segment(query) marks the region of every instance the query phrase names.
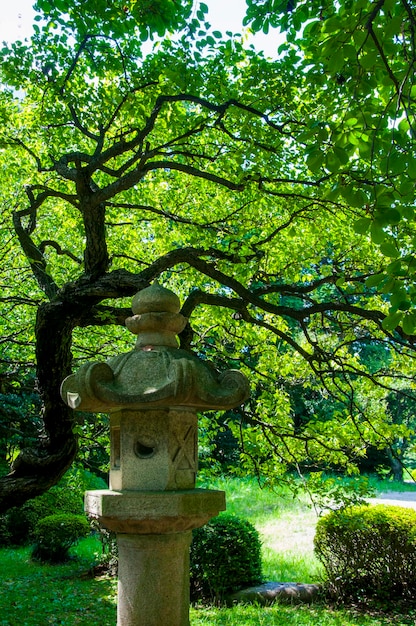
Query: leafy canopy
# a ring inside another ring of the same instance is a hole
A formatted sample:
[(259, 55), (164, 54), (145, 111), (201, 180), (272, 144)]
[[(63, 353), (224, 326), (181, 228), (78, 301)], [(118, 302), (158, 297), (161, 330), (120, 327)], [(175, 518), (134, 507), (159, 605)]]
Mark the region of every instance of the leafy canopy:
[(295, 2), (253, 2), (249, 1), (245, 20), (253, 29), (267, 32), (270, 26), (278, 26), (287, 32), (287, 42), (280, 48), (284, 56), (298, 55), (298, 68), (313, 91), (326, 92), (325, 117), (314, 133), (319, 144), (324, 137), (324, 146), (316, 145), (309, 157), (309, 166), (313, 172), (331, 171), (338, 174), (330, 192), (333, 199), (343, 199), (349, 204), (363, 210), (355, 223), (356, 232), (368, 236), (386, 258), (386, 265), (380, 272), (367, 279), (367, 285), (389, 296), (391, 304), (385, 326), (391, 330), (401, 323), (406, 333), (413, 334), (416, 322), (414, 277), (415, 267), (414, 209), (415, 199), (416, 162), (415, 146), (416, 130), (415, 107), (416, 90), (414, 66), (415, 62), (415, 4), (406, 0)]
[[(240, 37), (211, 30), (207, 5), (165, 0), (120, 3), (37, 0), (38, 16), (30, 42), (15, 42), (2, 50), (0, 103), (2, 190), (2, 335), (4, 372), (36, 363), (44, 430), (39, 446), (23, 447), (0, 487), (5, 508), (43, 490), (59, 477), (75, 456), (78, 434), (90, 433), (59, 400), (60, 382), (80, 360), (97, 360), (133, 346), (123, 327), (132, 295), (158, 278), (182, 296), (184, 314), (192, 318), (180, 342), (221, 367), (238, 366), (250, 376), (254, 388), (250, 402), (229, 418), (233, 428), (244, 435), (243, 459), (272, 479), (288, 470), (342, 465), (354, 472), (368, 445), (391, 447), (398, 437), (413, 437), (410, 427), (389, 417), (387, 393), (398, 388), (413, 400), (414, 353), (413, 216), (412, 106), (413, 20), (404, 1), (392, 7), (390, 3), (248, 3), (247, 19), (255, 30), (277, 24), (288, 36), (275, 62), (245, 46)], [(307, 400), (301, 411), (296, 397), (301, 387)]]

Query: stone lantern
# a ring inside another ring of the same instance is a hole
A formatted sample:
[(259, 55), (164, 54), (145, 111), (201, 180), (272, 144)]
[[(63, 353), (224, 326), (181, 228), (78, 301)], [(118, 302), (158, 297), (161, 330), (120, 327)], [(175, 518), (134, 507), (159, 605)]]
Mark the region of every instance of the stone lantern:
[(212, 365), (179, 348), (176, 335), (184, 329), (188, 319), (181, 315), (179, 297), (156, 283), (136, 294), (132, 303), (133, 316), (126, 320), (126, 327), (138, 337), (133, 351), (109, 359), (106, 363), (88, 363), (62, 382), (61, 397), (74, 410), (110, 413), (110, 489), (86, 492), (85, 510), (107, 528), (116, 532), (119, 553), (118, 626), (189, 626), (189, 549), (193, 529), (203, 525), (225, 508), (225, 492), (194, 488), (197, 469), (197, 411), (215, 409), (224, 410), (240, 405), (249, 395), (248, 381), (240, 371), (232, 370), (219, 374)]

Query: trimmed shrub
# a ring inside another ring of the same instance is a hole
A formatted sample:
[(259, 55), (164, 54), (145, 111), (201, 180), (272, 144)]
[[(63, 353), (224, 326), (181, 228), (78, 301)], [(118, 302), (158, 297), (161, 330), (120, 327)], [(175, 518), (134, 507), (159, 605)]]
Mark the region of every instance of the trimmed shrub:
[(90, 532), (90, 526), (86, 517), (80, 515), (66, 514), (57, 514), (48, 516), (42, 519), (37, 523), (34, 534), (35, 538), (35, 543), (31, 555), (34, 560), (51, 563), (57, 563), (66, 561), (69, 557), (69, 549), (74, 545), (82, 538), (87, 536)]
[(406, 598), (414, 595), (416, 591), (416, 510), (401, 507), (383, 505), (369, 506), (361, 505), (330, 513), (319, 520), (314, 541), (316, 555), (324, 566), (330, 593), (340, 599), (372, 598), (382, 600), (401, 597)]
[[(0, 545), (22, 545), (28, 543), (28, 539), (34, 529), (34, 527), (39, 518), (38, 514), (36, 513), (32, 504), (34, 500), (31, 500), (19, 507), (13, 507), (4, 514), (0, 516)], [(45, 514), (49, 514), (48, 510)]]
[(61, 513), (76, 514), (82, 514), (83, 510), (83, 493), (79, 490), (67, 488), (66, 480), (62, 478), (61, 482), (54, 486), (46, 492), (39, 496), (30, 500), (19, 507), (12, 507), (4, 516), (4, 521), (9, 537), (8, 543), (19, 545), (30, 543), (33, 539), (35, 528), (39, 520), (53, 514), (57, 511)]
[(196, 529), (193, 533), (190, 556), (191, 600), (201, 599), (219, 603), (224, 600), (226, 595), (244, 587), (259, 583), (262, 577), (261, 544), (258, 532), (251, 523), (246, 520), (227, 514), (222, 514), (201, 528)]
[(63, 476), (59, 483), (41, 495), (30, 500), (21, 506), (12, 508), (0, 517), (0, 545), (18, 545), (27, 544), (33, 541), (36, 524), (41, 519), (57, 512), (79, 515), (83, 514), (83, 501), (85, 489), (97, 489), (103, 487), (103, 481), (92, 474), (82, 469), (73, 467)]

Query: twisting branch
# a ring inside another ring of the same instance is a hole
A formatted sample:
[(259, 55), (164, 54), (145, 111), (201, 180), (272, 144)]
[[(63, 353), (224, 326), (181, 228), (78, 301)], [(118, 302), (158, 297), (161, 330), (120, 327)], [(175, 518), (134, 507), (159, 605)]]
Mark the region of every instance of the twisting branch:
[(42, 164), (40, 157), (30, 148), (19, 138), (9, 138), (10, 143), (16, 144), (21, 147), (36, 161), (37, 167), (38, 172), (45, 172), (52, 171), (54, 168), (45, 168)]
[[(282, 134), (285, 134), (284, 125), (274, 123), (267, 114), (249, 105), (246, 105), (234, 99), (231, 99), (221, 104), (215, 104), (203, 98), (190, 94), (178, 94), (173, 96), (163, 95), (158, 96), (156, 100), (153, 108), (143, 128), (136, 132), (134, 137), (128, 141), (118, 141), (98, 155), (89, 163), (88, 172), (91, 174), (98, 169), (102, 168), (106, 162), (120, 156), (141, 146), (152, 131), (161, 112), (165, 104), (179, 102), (188, 102), (194, 104), (199, 105), (206, 110), (218, 114), (220, 120), (233, 107), (247, 112), (261, 120), (268, 126)], [(204, 128), (206, 124), (202, 124), (198, 132)], [(196, 131), (194, 129), (190, 131), (193, 135)], [(175, 143), (180, 139), (175, 138)]]
[(72, 117), (73, 122), (75, 127), (76, 128), (81, 131), (82, 134), (98, 143), (99, 139), (100, 139), (100, 135), (92, 132), (87, 128), (82, 123), (76, 111), (75, 107), (72, 102), (68, 102), (67, 105)]
[(15, 212), (13, 214), (13, 225), (23, 251), (31, 267), (33, 274), (37, 281), (40, 288), (50, 299), (54, 298), (58, 290), (57, 286), (52, 277), (47, 271), (47, 263), (40, 249), (35, 245), (28, 232), (22, 225), (21, 218), (26, 212)]
[(67, 256), (80, 265), (83, 261), (77, 257), (70, 250), (62, 249), (60, 245), (56, 242), (52, 240), (43, 240), (39, 245), (39, 250), (44, 254), (46, 247), (51, 246), (55, 251), (59, 255)]
[[(124, 67), (124, 62), (124, 57), (119, 44), (117, 40), (107, 35), (100, 34), (88, 33), (84, 37), (79, 46), (77, 50), (70, 66), (62, 82), (60, 89), (60, 94), (63, 95), (65, 90), (65, 86), (70, 79), (73, 73), (74, 72), (83, 52), (87, 49), (87, 45), (91, 40), (98, 39), (104, 39), (112, 42), (117, 48)], [(126, 73), (124, 68), (124, 74), (127, 81)]]

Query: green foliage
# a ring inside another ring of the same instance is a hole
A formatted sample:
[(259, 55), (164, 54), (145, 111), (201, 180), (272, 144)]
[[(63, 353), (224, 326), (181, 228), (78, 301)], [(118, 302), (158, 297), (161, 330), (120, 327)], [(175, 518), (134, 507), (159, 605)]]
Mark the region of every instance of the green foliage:
[(129, 34), (133, 36), (138, 31), (138, 41), (145, 41), (150, 37), (157, 35), (161, 37), (184, 26), (192, 8), (192, 3), (188, 0), (177, 2), (173, 0), (115, 0), (110, 7), (106, 0), (95, 0), (87, 6), (82, 0), (67, 2), (55, 0), (37, 0), (35, 7), (39, 13), (36, 17), (35, 33), (42, 34), (39, 24), (43, 15), (48, 17), (45, 31), (53, 32), (62, 26), (60, 44), (66, 43), (65, 33), (70, 29), (83, 35), (93, 32), (99, 27), (104, 37), (121, 38)]
[(33, 559), (50, 563), (58, 563), (67, 560), (69, 553), (69, 549), (74, 545), (82, 538), (87, 536), (90, 531), (90, 526), (85, 516), (67, 514), (61, 513), (45, 517), (38, 522), (35, 527), (34, 536), (35, 543), (31, 555)]
[[(29, 559), (27, 549), (0, 549), (0, 585), (8, 592), (0, 594), (0, 613), (3, 617), (4, 626), (13, 626), (20, 623), (29, 626), (58, 623), (62, 626), (90, 626), (94, 624), (105, 626), (116, 623), (117, 579), (101, 576), (92, 579), (88, 574), (88, 565), (84, 567), (75, 559), (61, 565), (40, 564)], [(217, 607), (210, 605), (190, 607), (190, 620), (193, 626), (321, 626), (411, 626), (415, 618), (414, 608), (400, 607), (390, 613), (377, 614), (374, 610), (369, 614), (362, 611), (335, 606), (327, 607), (323, 604), (301, 605), (284, 605), (277, 602), (274, 606), (238, 605), (231, 607)], [(84, 544), (83, 540), (74, 550), (77, 555)]]
[(227, 594), (240, 588), (260, 582), (262, 576), (261, 553), (261, 544), (258, 532), (251, 523), (244, 519), (227, 514), (222, 514), (201, 528), (194, 530), (190, 556), (191, 595), (193, 599), (213, 600), (218, 603), (222, 601)]
[[(13, 626), (20, 623), (29, 626), (58, 623), (62, 626), (88, 626), (95, 624), (105, 625), (116, 623), (117, 583), (115, 579), (102, 577), (94, 579), (88, 573), (94, 558), (95, 546), (91, 545), (89, 539), (83, 540), (70, 551), (74, 558), (62, 564), (49, 564), (31, 560), (29, 548), (0, 548), (0, 572), (2, 589), (7, 589), (7, 593), (0, 594), (0, 613), (5, 626)], [(91, 548), (86, 554), (85, 545)]]
[(41, 424), (41, 419), (39, 414), (41, 405), (40, 399), (35, 389), (35, 381), (32, 372), (19, 371), (0, 374), (0, 476), (7, 473), (10, 465), (20, 448), (33, 444), (36, 440)]
[(118, 552), (117, 537), (115, 532), (109, 530), (98, 523), (98, 521), (92, 518), (90, 521), (92, 532), (98, 537), (101, 548), (101, 552), (99, 556), (98, 562), (95, 567), (95, 570), (102, 570), (112, 575), (116, 575), (118, 570)]
[(83, 513), (83, 505), (84, 493), (86, 489), (102, 488), (104, 483), (91, 474), (79, 468), (74, 467), (62, 478), (60, 482), (42, 495), (30, 500), (20, 507), (13, 507), (0, 517), (0, 544), (12, 544), (16, 545), (25, 544), (33, 540), (35, 528), (38, 522), (45, 517), (60, 513), (79, 515)]
[(376, 287), (379, 293), (388, 295), (391, 305), (383, 328), (391, 331), (401, 324), (407, 334), (415, 334), (414, 239), (412, 224), (414, 211), (415, 147), (415, 111), (413, 105), (416, 91), (412, 66), (415, 61), (415, 18), (413, 9), (406, 0), (378, 2), (363, 0), (356, 2), (326, 0), (320, 3), (271, 1), (258, 3), (249, 0), (245, 21), (256, 31), (279, 27), (287, 36), (279, 51), (288, 60), (297, 52), (297, 71), (301, 72), (310, 90), (318, 99), (329, 87), (331, 96), (325, 98), (319, 122), (312, 121), (309, 132), (316, 135), (316, 145), (308, 150), (307, 165), (314, 174), (330, 172), (339, 176), (330, 193), (333, 200), (342, 199), (358, 209), (355, 224), (356, 232), (368, 236), (386, 258), (385, 272), (376, 283), (370, 275), (367, 284)]
[(376, 598), (382, 600), (413, 597), (416, 590), (416, 511), (406, 508), (386, 505), (368, 506), (363, 505), (334, 511), (319, 520), (314, 541), (316, 555), (324, 565), (329, 591), (338, 598), (347, 599)]
[[(13, 626), (17, 623), (34, 626), (45, 623), (59, 623), (63, 626), (84, 626), (113, 624), (116, 620), (117, 579), (106, 576), (91, 577), (91, 564), (97, 557), (98, 540), (90, 537), (73, 548), (71, 554), (74, 558), (62, 565), (41, 564), (30, 560), (28, 548), (0, 548), (0, 586), (8, 592), (0, 594), (0, 614), (4, 616), (5, 626)], [(350, 610), (336, 604), (329, 607), (322, 603), (315, 603), (311, 605), (285, 605), (278, 603), (269, 607), (250, 605), (238, 605), (231, 607), (218, 607), (199, 603), (191, 607), (191, 623), (200, 626), (260, 626), (355, 626), (410, 626), (416, 618), (414, 606), (397, 604), (388, 611), (357, 609), (356, 605)], [(307, 508), (292, 498), (286, 487), (282, 484), (279, 494), (259, 489), (254, 479), (232, 480), (227, 478), (212, 487), (227, 489), (227, 500), (237, 515), (248, 515), (265, 538), (265, 531), (273, 543), (268, 559), (279, 568), (282, 560), (282, 544), (292, 543), (293, 552), (296, 557), (309, 555), (311, 546), (300, 547), (298, 541), (304, 541), (315, 515), (309, 510), (308, 522), (305, 518)], [(319, 580), (314, 568), (310, 569), (311, 578), (306, 577), (304, 568), (297, 570), (298, 562), (294, 557), (291, 570), (285, 567), (283, 572), (267, 570), (267, 580), (290, 580), (315, 582)], [(378, 489), (386, 491), (387, 485), (380, 483)], [(281, 573), (289, 577), (280, 578)]]
[[(181, 335), (181, 343), (221, 368), (236, 367), (250, 377), (253, 395), (227, 426), (240, 439), (241, 470), (279, 481), (286, 472), (342, 468), (352, 476), (370, 446), (402, 452), (396, 441), (412, 439), (412, 425), (395, 423), (389, 414), (387, 395), (401, 386), (397, 379), (413, 380), (416, 373), (412, 335), (416, 321), (415, 255), (414, 62), (414, 17), (406, 1), (248, 2), (246, 22), (256, 31), (278, 26), (287, 36), (275, 60), (267, 59), (234, 35), (211, 32), (207, 5), (167, 0), (126, 1), (38, 0), (33, 38), (4, 46), (0, 66), (0, 157), (2, 204), (0, 234), (2, 298), (1, 303), (2, 369), (36, 365), (42, 408), (42, 444), (34, 455), (23, 455), (24, 439), (14, 440), (10, 461), (18, 455), (21, 475), (44, 485), (46, 472), (32, 461), (45, 454), (64, 470), (75, 455), (78, 436), (85, 465), (104, 471), (105, 420), (97, 428), (87, 417), (75, 420), (58, 395), (61, 382), (82, 360), (102, 360), (134, 346), (123, 327), (133, 293), (158, 279), (179, 293), (192, 326)], [(215, 438), (207, 433), (208, 449)], [(378, 358), (368, 358), (369, 346)]]
[(198, 424), (198, 444), (199, 472), (203, 472), (207, 471), (211, 477), (218, 475), (222, 476), (228, 473), (231, 474), (238, 469), (241, 449), (237, 438), (229, 427), (228, 422), (242, 419), (237, 411), (228, 411), (224, 414), (215, 412), (200, 416)]
[(320, 510), (331, 509), (336, 509), (361, 503), (367, 498), (374, 497), (375, 491), (368, 476), (363, 476), (359, 475), (352, 477), (337, 475), (326, 474), (323, 472), (311, 472), (306, 478), (306, 485), (315, 506)]

